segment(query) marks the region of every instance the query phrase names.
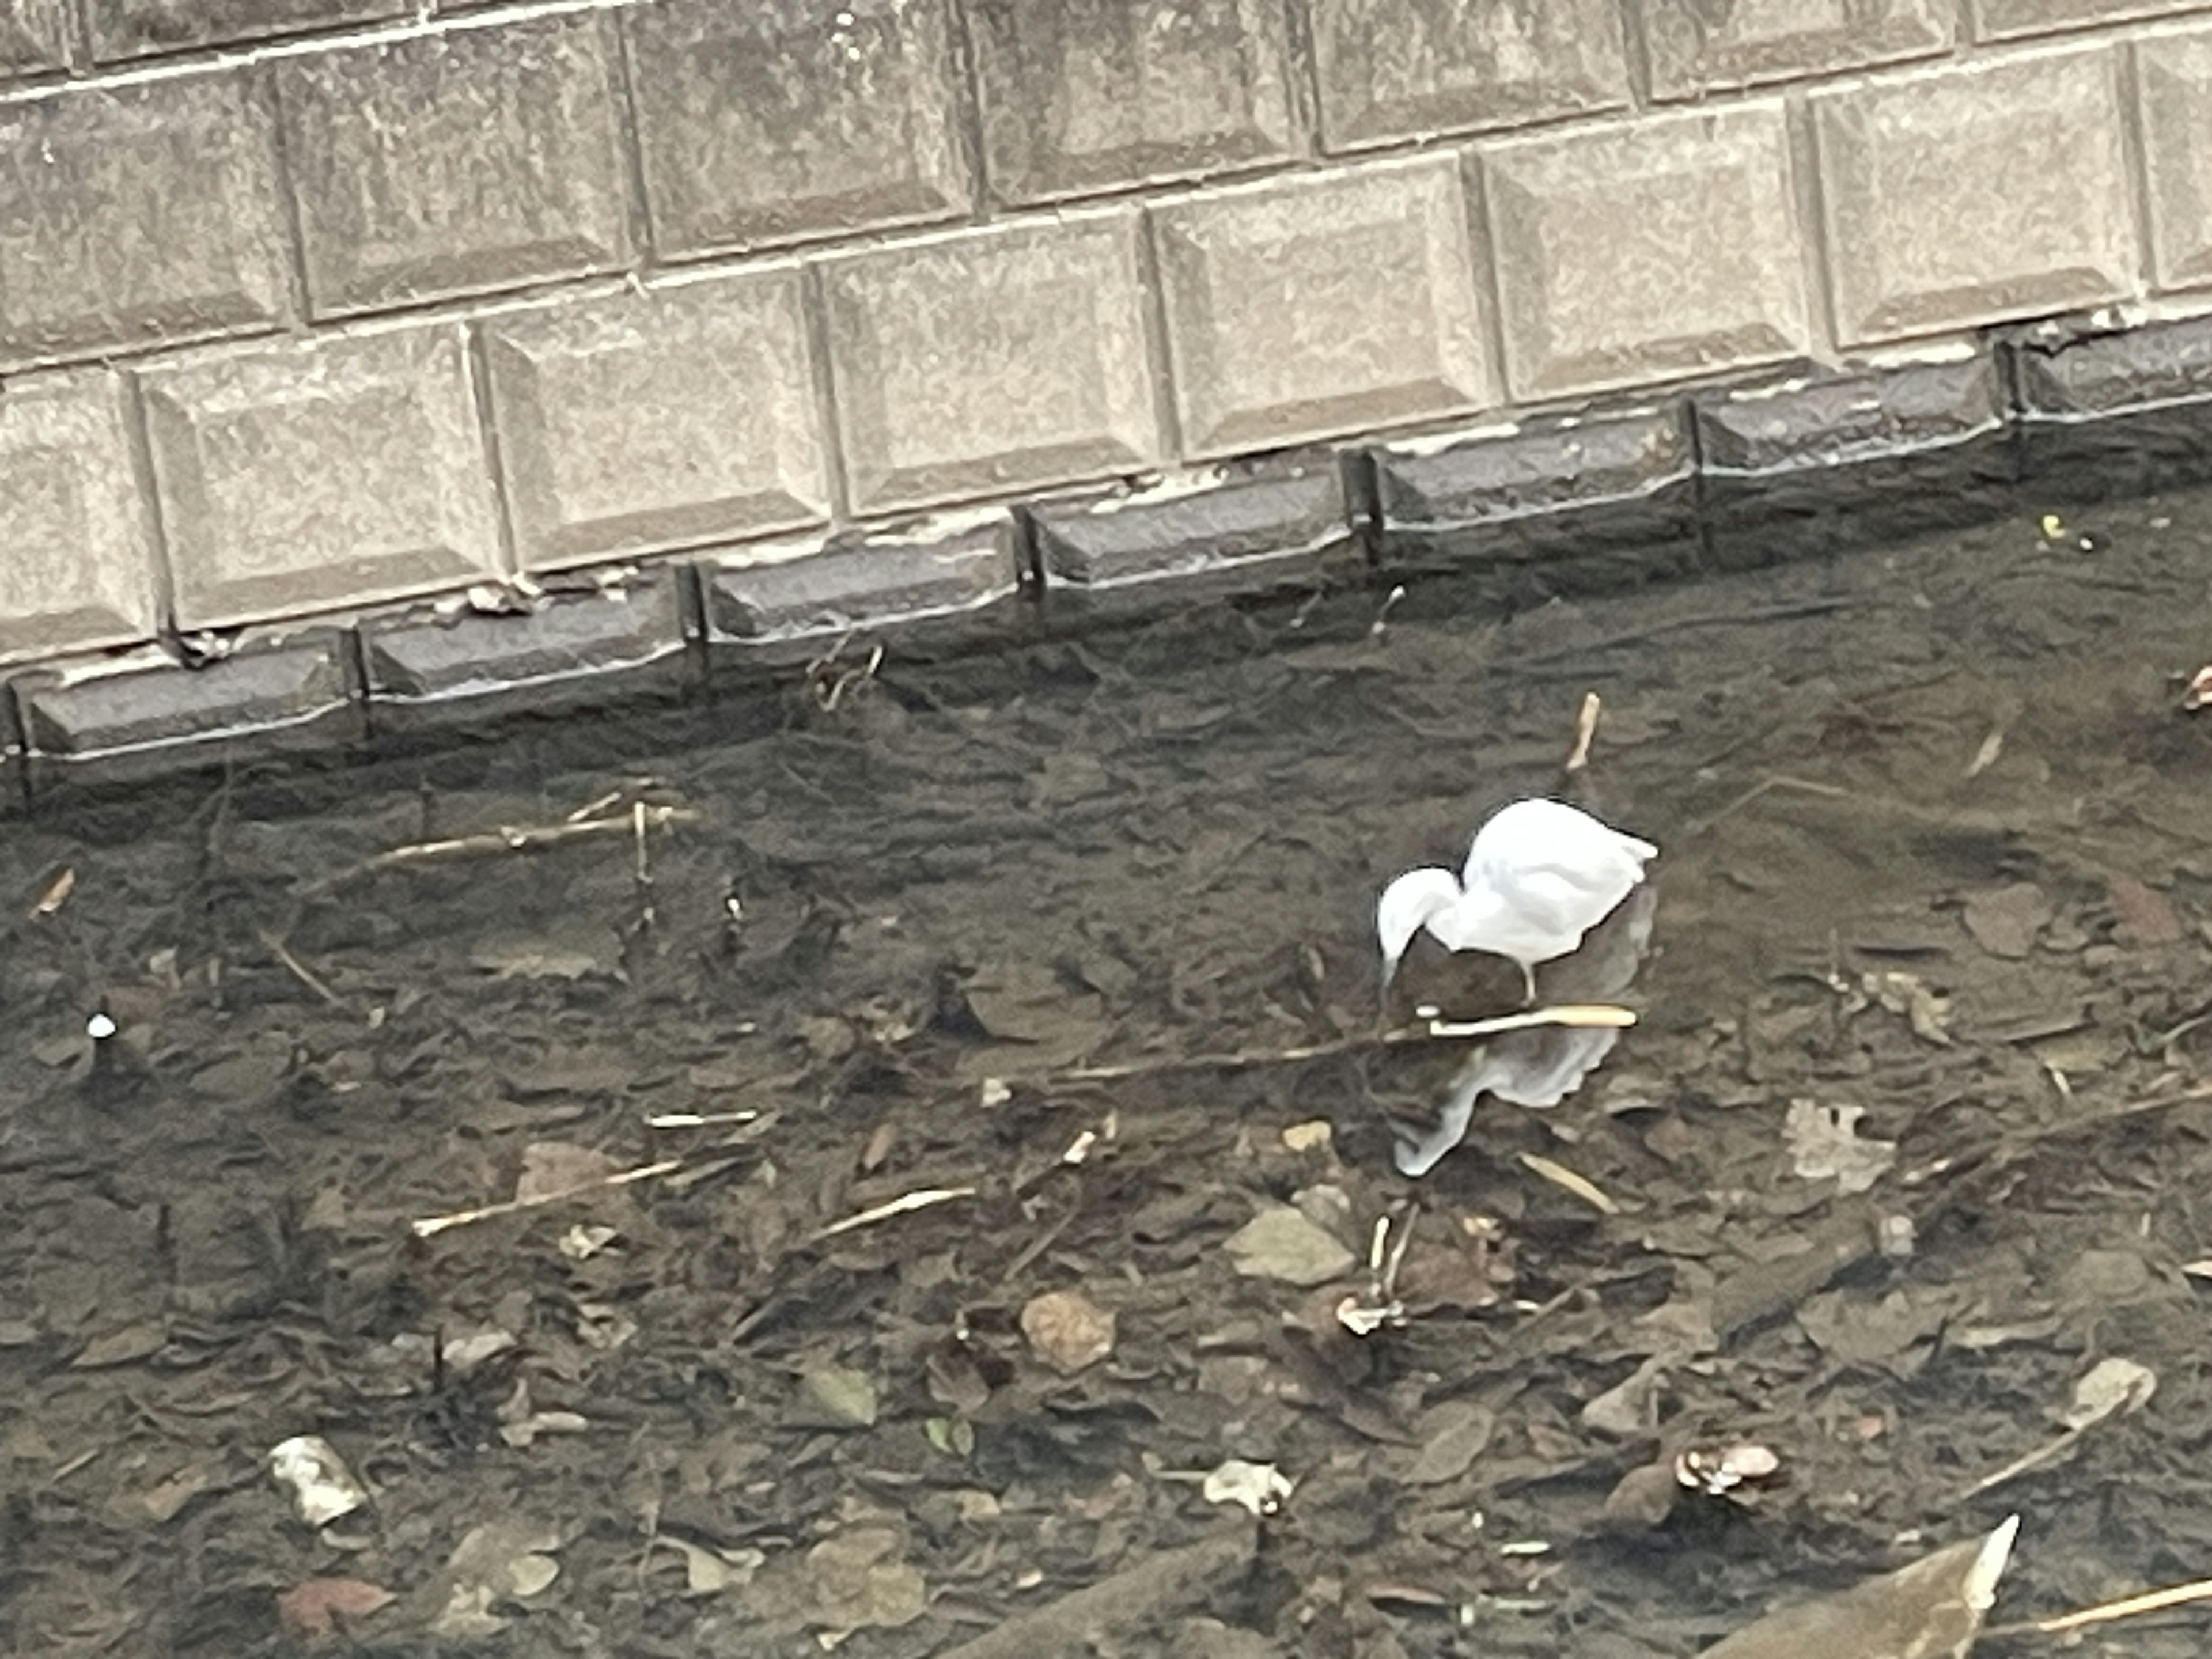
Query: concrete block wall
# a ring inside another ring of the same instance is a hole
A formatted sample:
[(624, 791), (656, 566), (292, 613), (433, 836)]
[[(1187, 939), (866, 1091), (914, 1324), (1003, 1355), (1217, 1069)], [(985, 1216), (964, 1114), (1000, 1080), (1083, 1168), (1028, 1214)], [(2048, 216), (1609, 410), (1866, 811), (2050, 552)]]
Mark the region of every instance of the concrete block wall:
[(900, 527), (923, 514), (1023, 507), (1006, 557), (1049, 585), (1034, 531), (1073, 490), (1159, 488), (1267, 454), (1468, 430), (1735, 375), (1846, 370), (2020, 320), (2096, 308), (2212, 309), (2212, 3), (2172, 0), (569, 0), (519, 5), (379, 0), (0, 0), (0, 665), (44, 665), (163, 641), (186, 656), (223, 631), (701, 553), (717, 572), (835, 554), (834, 589), (909, 579)]

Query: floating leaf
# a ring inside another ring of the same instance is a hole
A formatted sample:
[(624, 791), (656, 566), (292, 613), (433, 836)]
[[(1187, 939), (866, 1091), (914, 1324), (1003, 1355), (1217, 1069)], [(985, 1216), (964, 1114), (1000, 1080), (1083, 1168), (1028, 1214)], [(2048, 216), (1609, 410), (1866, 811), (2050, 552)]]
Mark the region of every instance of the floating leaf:
[(1020, 1325), (1033, 1353), (1064, 1375), (1072, 1375), (1107, 1357), (1113, 1350), (1115, 1335), (1115, 1316), (1077, 1291), (1053, 1291), (1032, 1298), (1021, 1310)]

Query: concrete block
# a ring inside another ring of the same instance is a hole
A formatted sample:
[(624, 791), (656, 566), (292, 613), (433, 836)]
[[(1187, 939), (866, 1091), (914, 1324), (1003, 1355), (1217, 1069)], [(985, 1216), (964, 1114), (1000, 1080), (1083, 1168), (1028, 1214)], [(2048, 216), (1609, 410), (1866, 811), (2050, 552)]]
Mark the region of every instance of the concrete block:
[(208, 46), (245, 42), (404, 15), (415, 9), (406, 0), (86, 0), (94, 56), (105, 62)]
[(1480, 131), (1625, 106), (1631, 96), (1620, 22), (1613, 0), (1552, 0), (1537, 6), (1521, 0), (1312, 0), (1313, 46), (1317, 64), (1322, 126), (1327, 149), (1341, 150), (1448, 132)]
[(1983, 40), (2007, 40), (2103, 23), (2142, 19), (2203, 9), (2203, 0), (1973, 0), (1977, 35)]
[(0, 106), (0, 357), (16, 362), (53, 359), (272, 326), (291, 312), (288, 237), (276, 170), (273, 112), (262, 85), (247, 73), (179, 76), (140, 84), (73, 88)]
[(1325, 454), (1250, 469), (1211, 470), (1146, 489), (1037, 504), (1029, 511), (1047, 617), (1055, 621), (1087, 621), (1101, 615), (1188, 605), (1201, 599), (1358, 581), (1366, 569), (1340, 458)]
[(834, 10), (804, 0), (763, 0), (736, 6), (721, 0), (666, 0), (627, 9), (642, 158), (656, 249), (666, 258), (843, 234), (866, 228), (959, 216), (974, 198), (969, 167), (959, 137), (960, 82), (954, 66), (948, 0), (842, 0)]
[(1246, 166), (1290, 155), (1295, 140), (1285, 58), (1285, 12), (1274, 0), (975, 0), (967, 9), (982, 95), (986, 178), (995, 201), (1018, 204)]
[(2012, 343), (2022, 471), (2052, 498), (2085, 500), (2138, 495), (2199, 483), (2212, 477), (2212, 318), (2197, 318), (2107, 333), (2074, 334), (2040, 325)]
[(710, 672), (717, 674), (811, 662), (835, 647), (857, 665), (876, 643), (903, 656), (965, 648), (1012, 636), (1023, 598), (1012, 518), (994, 511), (962, 515), (878, 536), (846, 535), (826, 543), (734, 552), (697, 566)]
[(359, 624), (370, 727), (374, 733), (489, 720), (511, 714), (549, 715), (649, 694), (679, 696), (693, 684), (689, 568), (667, 563), (647, 567), (623, 567), (553, 579), (533, 599), (508, 614), (484, 614), (463, 599), (380, 616)]
[(1784, 106), (1763, 100), (1723, 110), (1657, 115), (1628, 125), (1496, 142), (1482, 150), (1485, 185), (1500, 290), (1508, 381), (1516, 397), (1539, 398), (1774, 362), (1805, 354), (1811, 345), (1808, 306)]
[(360, 701), (349, 666), (350, 651), (342, 629), (323, 628), (250, 634), (226, 657), (188, 665), (156, 648), (17, 677), (10, 685), (27, 740), (33, 794), (67, 787), (125, 783), (274, 752), (316, 750), (360, 740), (364, 732)]
[(805, 528), (826, 521), (830, 509), (824, 448), (797, 269), (789, 268), (689, 283), (489, 319), (483, 325), (514, 538), (527, 569)]
[(624, 267), (632, 258), (631, 208), (617, 107), (617, 45), (604, 14), (571, 13), (498, 27), (471, 27), (284, 59), (279, 68), (289, 166), (295, 187), (311, 302), (318, 315), (333, 315)]
[(848, 488), (854, 512), (869, 514), (1152, 468), (1162, 454), (1152, 345), (1146, 325), (1134, 210), (1120, 210), (948, 234), (826, 260), (820, 267)]
[(1392, 571), (1446, 568), (1488, 575), (1492, 596), (1521, 605), (1566, 592), (1607, 591), (1696, 568), (1699, 547), (1696, 455), (1686, 406), (1670, 405), (1524, 422), (1508, 428), (1418, 439), (1373, 449), (1381, 562)]
[(1706, 93), (1943, 53), (1954, 46), (1957, 29), (1953, 0), (1742, 0), (1718, 9), (1698, 0), (1632, 0), (1648, 57), (1653, 96), (1662, 100), (1693, 98)]
[(197, 630), (451, 587), (498, 575), (502, 564), (488, 459), (477, 415), (465, 334), (455, 325), (434, 326), (207, 355), (144, 373), (143, 393), (179, 626)]
[(77, 56), (67, 0), (0, 0), (0, 76), (28, 76), (65, 70), (74, 65)]
[(155, 554), (150, 522), (133, 465), (125, 387), (118, 375), (97, 370), (13, 381), (0, 398), (0, 663), (140, 641), (152, 637), (158, 622)]
[(1493, 378), (1475, 290), (1466, 182), (1453, 156), (1382, 163), (1239, 189), (1214, 189), (1152, 212), (1184, 453), (1192, 459), (1275, 447), (1337, 432), (1419, 420), (1482, 406), (1494, 399)]
[(1710, 549), (1718, 568), (1739, 568), (1964, 526), (2011, 510), (2015, 459), (2002, 373), (1994, 353), (1983, 349), (1960, 358), (1704, 394), (1695, 399)]
[(2141, 37), (2133, 46), (2142, 112), (2153, 281), (2162, 289), (2198, 288), (2212, 283), (2212, 131), (2208, 131), (2203, 112), (2212, 105), (2212, 29)]
[(1813, 94), (1838, 341), (1850, 347), (2095, 303), (2128, 295), (2136, 287), (2137, 258), (2124, 151), (2117, 51), (2105, 46), (2020, 55), (1861, 83)]

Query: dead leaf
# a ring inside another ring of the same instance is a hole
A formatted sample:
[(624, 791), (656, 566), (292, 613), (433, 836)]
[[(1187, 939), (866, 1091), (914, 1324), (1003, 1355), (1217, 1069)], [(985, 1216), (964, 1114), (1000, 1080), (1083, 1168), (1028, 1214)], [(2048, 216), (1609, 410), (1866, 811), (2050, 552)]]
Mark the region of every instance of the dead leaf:
[(2160, 893), (2130, 876), (2114, 876), (2108, 882), (2108, 898), (2118, 920), (2114, 937), (2124, 944), (2148, 947), (2162, 946), (2177, 943), (2183, 932), (2170, 903)]
[(1115, 1338), (1115, 1317), (1078, 1291), (1052, 1291), (1033, 1297), (1020, 1311), (1020, 1326), (1031, 1350), (1041, 1359), (1064, 1375), (1073, 1375), (1110, 1355)]
[(517, 1202), (527, 1202), (602, 1185), (624, 1167), (608, 1154), (568, 1143), (539, 1142), (526, 1146), (514, 1196)]
[(749, 1585), (766, 1559), (763, 1552), (750, 1548), (711, 1549), (664, 1533), (654, 1542), (678, 1552), (685, 1560), (687, 1595), (696, 1597), (712, 1595)]
[(347, 1577), (309, 1577), (276, 1597), (276, 1609), (281, 1624), (293, 1633), (313, 1640), (332, 1635), (337, 1618), (350, 1621), (367, 1618), (396, 1599), (393, 1592), (367, 1581)]
[(1802, 1097), (1790, 1102), (1784, 1126), (1784, 1138), (1790, 1152), (1794, 1174), (1807, 1180), (1834, 1178), (1838, 1193), (1848, 1195), (1868, 1190), (1896, 1161), (1897, 1143), (1858, 1138), (1856, 1126), (1866, 1112), (1856, 1105), (1822, 1106), (1812, 1099)]
[(1413, 1485), (1434, 1485), (1453, 1480), (1465, 1474), (1488, 1445), (1494, 1430), (1494, 1416), (1489, 1409), (1472, 1401), (1446, 1401), (1424, 1414), (1417, 1428), (1424, 1444), (1405, 1478)]
[(1978, 893), (1966, 899), (1962, 912), (1963, 923), (1978, 945), (1992, 955), (2007, 959), (2023, 959), (2032, 952), (2038, 936), (2053, 913), (2049, 900), (2039, 886), (2024, 881)]
[(162, 1328), (148, 1323), (130, 1326), (92, 1340), (70, 1362), (72, 1370), (92, 1370), (131, 1364), (151, 1356), (167, 1345), (167, 1334)]
[(826, 1539), (806, 1552), (806, 1572), (813, 1590), (812, 1621), (828, 1632), (843, 1633), (864, 1628), (896, 1628), (911, 1622), (927, 1608), (927, 1588), (922, 1575), (902, 1559), (902, 1540), (897, 1529), (889, 1527), (862, 1527)]
[(1305, 1288), (1328, 1283), (1349, 1271), (1356, 1259), (1352, 1250), (1298, 1210), (1285, 1204), (1266, 1206), (1224, 1243), (1237, 1272), (1244, 1276), (1272, 1279)]
[(451, 1580), (447, 1602), (429, 1626), (437, 1636), (457, 1639), (477, 1639), (505, 1631), (510, 1621), (489, 1611), (495, 1601), (528, 1598), (542, 1593), (557, 1578), (560, 1569), (551, 1553), (562, 1546), (559, 1531), (519, 1520), (503, 1520), (471, 1528), (448, 1560)]
[(865, 1372), (848, 1367), (827, 1364), (803, 1374), (799, 1392), (786, 1416), (786, 1421), (798, 1426), (845, 1430), (867, 1428), (876, 1422), (878, 1411), (878, 1392), (872, 1378)]
[(214, 1485), (214, 1472), (204, 1464), (188, 1464), (137, 1498), (136, 1504), (142, 1511), (158, 1524), (172, 1519), (194, 1498)]

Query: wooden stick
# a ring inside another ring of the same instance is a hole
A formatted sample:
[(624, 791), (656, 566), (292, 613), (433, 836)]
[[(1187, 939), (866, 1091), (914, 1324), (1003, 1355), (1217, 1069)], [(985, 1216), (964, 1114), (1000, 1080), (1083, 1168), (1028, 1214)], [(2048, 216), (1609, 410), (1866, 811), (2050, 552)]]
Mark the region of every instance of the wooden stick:
[(2212, 1578), (2172, 1586), (2034, 1622), (2033, 1628), (2042, 1633), (2057, 1633), (2180, 1606), (2212, 1598)]
[(409, 1229), (417, 1238), (426, 1238), (449, 1229), (539, 1207), (575, 1197), (668, 1175), (684, 1167), (683, 1159), (670, 1159), (613, 1174), (598, 1182), (413, 1221)]
[(1144, 1075), (1179, 1071), (1244, 1069), (1266, 1065), (1291, 1064), (1405, 1043), (1476, 1040), (1518, 1030), (1548, 1026), (1578, 1028), (1626, 1028), (1638, 1023), (1633, 1011), (1613, 1005), (1561, 1005), (1464, 1024), (1432, 1019), (1423, 1025), (1312, 1044), (1223, 1054), (1180, 1055), (1073, 1068), (1054, 1074), (1047, 1081), (1079, 1083), (1113, 1081)]
[(641, 827), (660, 828), (696, 820), (698, 815), (693, 809), (638, 803), (635, 813), (532, 826), (502, 826), (492, 831), (404, 845), (378, 854), (301, 888), (303, 896), (320, 894), (357, 878), (384, 870), (501, 854), (538, 852), (583, 839), (624, 835), (641, 836)]

